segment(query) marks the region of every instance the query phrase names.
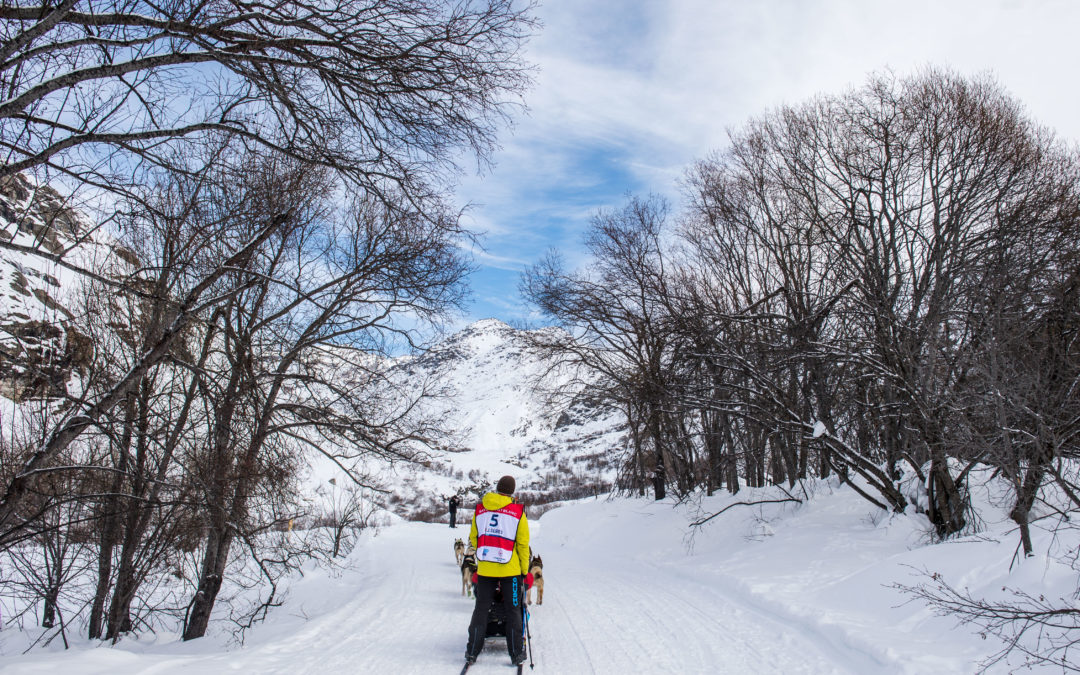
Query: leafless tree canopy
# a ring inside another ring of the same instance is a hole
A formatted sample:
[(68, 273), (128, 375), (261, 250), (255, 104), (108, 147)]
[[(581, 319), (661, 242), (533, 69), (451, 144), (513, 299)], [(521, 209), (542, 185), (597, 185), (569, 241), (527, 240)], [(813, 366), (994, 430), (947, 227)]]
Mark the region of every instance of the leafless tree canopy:
[[(25, 572), (15, 590), (27, 616), (43, 601), (52, 637), (66, 637), (72, 621), (82, 621), (90, 638), (118, 639), (124, 633), (180, 624), (185, 640), (204, 636), (223, 587), (259, 589), (255, 606), (228, 608), (241, 631), (278, 603), (276, 580), (312, 557), (333, 558), (347, 546), (351, 529), (367, 525), (356, 506), (382, 489), (361, 461), (412, 461), (443, 432), (418, 406), (429, 391), (404, 391), (387, 375), (384, 359), (394, 347), (415, 348), (464, 297), (463, 241), (469, 237), (448, 199), (459, 163), (473, 158), (482, 166), (529, 79), (517, 50), (534, 27), (531, 4), (500, 0), (344, 0), (339, 2), (125, 1), (0, 2), (0, 190), (6, 220), (35, 239), (0, 237), (0, 250), (45, 261), (78, 275), (51, 334), (85, 347), (61, 363), (26, 363), (29, 376), (47, 394), (25, 401), (0, 433), (0, 553)], [(340, 467), (352, 483), (342, 513), (317, 514), (298, 479), (315, 455)], [(90, 209), (78, 220), (67, 204), (42, 203), (44, 190)], [(47, 215), (29, 223), (27, 212)]]
[(544, 346), (591, 366), (627, 410), (635, 445), (627, 464), (627, 486), (638, 487), (649, 469), (684, 494), (695, 488), (788, 482), (835, 473), (875, 505), (900, 511), (913, 502), (925, 509), (943, 536), (965, 528), (967, 471), (979, 461), (999, 466), (1015, 483), (1019, 501), (1014, 516), (1024, 533), (1033, 496), (1054, 475), (1055, 463), (1077, 451), (1076, 259), (1080, 241), (1080, 188), (1077, 156), (1024, 116), (1020, 105), (987, 79), (966, 80), (945, 72), (931, 71), (912, 78), (875, 77), (858, 90), (771, 112), (731, 133), (731, 149), (703, 160), (689, 170), (685, 181), (688, 210), (675, 229), (665, 223), (663, 205), (633, 199), (624, 211), (596, 218), (588, 242), (595, 261), (588, 272), (565, 273), (553, 257), (530, 270), (522, 285), (527, 296), (583, 340)]
[[(537, 348), (586, 366), (600, 384), (596, 391), (624, 407), (630, 430), (620, 481), (622, 489), (644, 491), (650, 482), (658, 500), (670, 487), (682, 498), (695, 490), (788, 484), (786, 501), (800, 501), (790, 491), (802, 478), (834, 476), (879, 508), (900, 511), (912, 506), (926, 513), (942, 538), (972, 529), (968, 482), (975, 466), (989, 466), (1014, 489), (1012, 512), (1024, 554), (1032, 555), (1032, 509), (1051, 489), (1072, 503), (1067, 519), (1080, 508), (1075, 468), (1080, 448), (1080, 156), (1024, 115), (1023, 107), (987, 78), (968, 79), (932, 69), (908, 79), (877, 75), (859, 89), (766, 113), (730, 133), (730, 147), (695, 164), (685, 175), (686, 213), (672, 224), (662, 202), (632, 198), (624, 209), (595, 217), (586, 242), (593, 259), (586, 271), (566, 271), (555, 254), (526, 271), (523, 293), (577, 339), (565, 341), (552, 332), (536, 335)], [(1020, 595), (1015, 602), (986, 602), (933, 582), (908, 591), (1005, 639), (1007, 647), (1065, 667), (1078, 634), (1073, 604)]]
[(366, 188), (384, 190), (384, 180), (414, 189), (435, 179), (452, 152), (463, 148), (483, 156), (490, 148), (511, 97), (521, 92), (527, 80), (516, 50), (532, 26), (526, 5), (516, 9), (509, 0), (469, 2), (402, 0), (275, 1), (267, 3), (191, 0), (163, 4), (133, 0), (110, 2), (65, 0), (56, 3), (12, 2), (0, 6), (0, 144), (5, 155), (0, 177), (42, 168), (107, 185), (123, 185), (146, 166), (177, 167), (176, 144), (198, 144), (212, 134), (226, 134), (251, 147), (259, 146), (305, 161), (335, 167)]

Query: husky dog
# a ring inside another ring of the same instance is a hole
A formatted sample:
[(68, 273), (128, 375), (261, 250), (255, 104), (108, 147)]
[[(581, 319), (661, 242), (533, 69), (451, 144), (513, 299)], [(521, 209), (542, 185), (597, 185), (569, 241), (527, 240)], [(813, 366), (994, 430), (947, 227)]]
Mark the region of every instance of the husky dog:
[(537, 604), (542, 605), (544, 589), (543, 568), (543, 563), (540, 555), (534, 555), (531, 559), (529, 568), (529, 572), (533, 575), (533, 585), (527, 590), (527, 604), (532, 604), (532, 592), (535, 587), (537, 593)]
[(466, 548), (465, 544), (461, 538), (457, 538), (454, 543), (453, 548), (457, 565), (460, 566), (464, 557)]
[(477, 566), (475, 554), (475, 550), (470, 546), (464, 554), (460, 565), (462, 578), (462, 596), (474, 597), (472, 579), (472, 575), (477, 572)]

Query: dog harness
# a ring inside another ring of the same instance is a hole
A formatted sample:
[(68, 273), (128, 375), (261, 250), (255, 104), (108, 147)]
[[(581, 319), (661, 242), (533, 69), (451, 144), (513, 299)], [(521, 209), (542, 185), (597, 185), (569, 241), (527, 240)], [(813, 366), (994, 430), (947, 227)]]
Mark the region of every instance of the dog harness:
[(480, 502), (476, 508), (474, 521), (477, 527), (477, 557), (480, 561), (507, 564), (512, 558), (519, 523), (523, 515), (523, 505), (512, 503), (497, 510), (488, 510)]

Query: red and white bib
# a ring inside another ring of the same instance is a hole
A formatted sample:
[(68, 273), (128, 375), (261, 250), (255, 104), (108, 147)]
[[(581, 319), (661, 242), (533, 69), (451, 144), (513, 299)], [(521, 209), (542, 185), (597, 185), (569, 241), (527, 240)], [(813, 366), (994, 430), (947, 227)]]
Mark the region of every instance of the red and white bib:
[(508, 563), (512, 557), (518, 526), (523, 515), (523, 505), (512, 503), (497, 510), (488, 510), (481, 503), (477, 505), (474, 517), (477, 529), (477, 560), (496, 563)]

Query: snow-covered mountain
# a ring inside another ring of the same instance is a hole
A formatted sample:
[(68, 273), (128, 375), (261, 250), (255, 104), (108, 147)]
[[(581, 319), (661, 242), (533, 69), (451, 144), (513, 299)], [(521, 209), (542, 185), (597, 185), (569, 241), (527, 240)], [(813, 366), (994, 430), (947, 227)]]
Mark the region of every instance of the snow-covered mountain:
[(429, 413), (440, 416), (451, 436), (423, 466), (402, 469), (403, 479), (392, 486), (404, 513), (431, 517), (443, 511), (442, 500), (455, 492), (469, 491), (473, 495), (489, 487), (503, 474), (516, 476), (519, 496), (528, 503), (541, 504), (607, 491), (614, 478), (617, 452), (626, 445), (622, 413), (598, 401), (587, 384), (566, 366), (560, 366), (530, 348), (530, 332), (515, 329), (497, 319), (485, 319), (469, 325), (419, 357), (403, 357), (392, 365), (396, 377), (413, 382), (416, 390), (426, 382), (434, 382), (442, 390), (426, 406)]

